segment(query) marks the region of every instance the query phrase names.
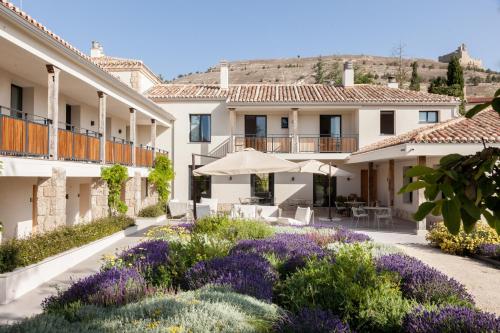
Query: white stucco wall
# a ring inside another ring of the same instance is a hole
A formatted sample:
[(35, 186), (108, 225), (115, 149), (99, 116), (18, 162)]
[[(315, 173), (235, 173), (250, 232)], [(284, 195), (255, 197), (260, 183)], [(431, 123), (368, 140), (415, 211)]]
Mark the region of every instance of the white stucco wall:
[(0, 177), (0, 221), (2, 221), (4, 226), (4, 237), (9, 238), (13, 238), (16, 232), (16, 227), (18, 222), (32, 222), (32, 204), (31, 202), (33, 185), (37, 185), (37, 178), (27, 177)]

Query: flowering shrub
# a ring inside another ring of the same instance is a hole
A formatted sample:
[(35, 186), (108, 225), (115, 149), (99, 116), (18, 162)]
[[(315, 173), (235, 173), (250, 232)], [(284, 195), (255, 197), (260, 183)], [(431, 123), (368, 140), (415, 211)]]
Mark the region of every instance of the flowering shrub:
[(345, 243), (353, 243), (370, 241), (371, 239), (370, 237), (364, 234), (356, 232), (350, 230), (345, 228), (340, 227), (338, 228), (337, 228), (333, 238), (334, 241)]
[(403, 327), (405, 332), (412, 333), (453, 333), (460, 332), (481, 333), (500, 332), (500, 318), (496, 317), (492, 314), (486, 313), (465, 307), (449, 306), (434, 310), (426, 310), (421, 308), (417, 308), (412, 312), (406, 316)]
[(208, 216), (196, 221), (193, 232), (198, 233), (203, 233), (234, 242), (244, 239), (259, 239), (269, 237), (274, 234), (273, 229), (266, 223), (261, 221), (253, 220), (232, 219), (228, 216)]
[(405, 297), (414, 299), (420, 303), (429, 302), (439, 304), (453, 304), (474, 305), (473, 297), (467, 293), (464, 286), (455, 280), (448, 277), (440, 272), (417, 259), (403, 254), (390, 254), (380, 257), (377, 261), (377, 269), (380, 271), (390, 271), (398, 273), (401, 278), (401, 289)]
[(432, 245), (440, 248), (443, 252), (460, 255), (474, 254), (478, 252), (478, 248), (483, 244), (500, 244), (500, 235), (496, 233), (495, 229), (484, 223), (477, 223), (475, 229), (468, 234), (462, 228), (456, 236), (451, 234), (441, 221), (430, 230), (426, 238)]
[(303, 308), (296, 314), (290, 314), (282, 318), (275, 326), (275, 332), (278, 333), (350, 333), (351, 331), (348, 324), (343, 323), (339, 318), (330, 311), (326, 311), (318, 309)]
[(277, 279), (277, 275), (267, 260), (256, 254), (238, 253), (222, 258), (218, 258), (198, 263), (188, 270), (186, 274), (186, 281), (189, 289), (196, 289), (208, 284), (221, 285), (230, 286), (234, 291), (245, 294), (264, 300), (271, 301), (273, 285)]
[(100, 305), (121, 305), (138, 300), (152, 291), (146, 287), (144, 279), (138, 271), (134, 268), (114, 268), (102, 271), (84, 278), (72, 283), (70, 287), (65, 291), (61, 291), (57, 295), (49, 297), (43, 301), (42, 306), (44, 310), (49, 311), (61, 309), (75, 302)]
[(189, 241), (192, 227), (193, 228), (194, 224), (190, 223), (182, 223), (184, 224), (173, 225), (169, 225), (154, 227), (150, 229), (146, 232), (146, 237), (153, 239), (158, 239), (170, 242), (174, 241), (177, 242), (184, 242)]
[(499, 257), (500, 260), (500, 244), (495, 244), (485, 243), (487, 244), (483, 244), (478, 247), (478, 253), (485, 256), (494, 257)]

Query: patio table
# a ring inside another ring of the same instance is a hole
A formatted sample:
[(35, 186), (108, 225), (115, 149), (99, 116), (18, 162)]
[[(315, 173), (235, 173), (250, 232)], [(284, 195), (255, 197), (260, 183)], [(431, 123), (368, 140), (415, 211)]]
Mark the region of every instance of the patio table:
[(372, 221), (374, 217), (376, 212), (381, 210), (385, 210), (389, 208), (390, 207), (378, 206), (363, 206), (359, 208), (363, 208), (361, 209), (365, 210), (368, 212), (369, 216), (371, 215), (372, 219)]
[(345, 203), (348, 209), (347, 210), (349, 217), (352, 214), (351, 207), (357, 207), (357, 206), (366, 204), (366, 202), (362, 201), (347, 201), (343, 203)]

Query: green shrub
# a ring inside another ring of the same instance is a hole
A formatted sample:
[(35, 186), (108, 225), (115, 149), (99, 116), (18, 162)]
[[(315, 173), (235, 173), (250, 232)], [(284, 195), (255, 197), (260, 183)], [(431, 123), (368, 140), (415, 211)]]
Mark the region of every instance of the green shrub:
[(151, 171), (147, 179), (154, 184), (157, 191), (159, 195), (159, 202), (165, 204), (170, 194), (170, 183), (174, 178), (174, 172), (171, 161), (167, 156), (158, 155), (155, 160), (154, 167)]
[(101, 218), (87, 224), (80, 224), (73, 226), (64, 226), (42, 234), (36, 234), (24, 239), (14, 239), (7, 241), (0, 246), (0, 273), (8, 272), (13, 270), (18, 267), (22, 267), (39, 262), (46, 258), (60, 253), (73, 248), (78, 247), (125, 229), (134, 224), (134, 220), (128, 217), (123, 216)]
[(263, 302), (249, 296), (238, 294), (221, 287), (208, 287), (193, 291), (181, 293), (174, 296), (157, 296), (116, 308), (106, 308), (94, 306), (84, 306), (76, 309), (71, 322), (60, 315), (42, 314), (14, 325), (0, 328), (0, 332), (11, 333), (23, 332), (27, 333), (34, 332), (119, 332), (123, 333), (136, 332), (170, 332), (175, 333), (198, 332), (238, 332), (245, 333), (270, 331), (272, 326), (281, 316), (282, 312), (277, 306)]
[(274, 233), (273, 228), (264, 222), (253, 220), (232, 219), (227, 216), (211, 216), (200, 219), (196, 222), (194, 230), (195, 233), (204, 233), (234, 242), (244, 239), (257, 239), (266, 238), (272, 236)]
[(158, 203), (156, 204), (145, 207), (139, 211), (138, 216), (139, 217), (158, 217), (166, 214), (166, 209), (164, 204)]
[(339, 249), (335, 256), (335, 263), (331, 263), (331, 259), (313, 260), (309, 261), (306, 266), (290, 276), (277, 288), (279, 304), (292, 311), (297, 311), (302, 308), (320, 308), (332, 311), (350, 324), (355, 329), (361, 331), (386, 331), (391, 332), (400, 330), (404, 316), (411, 308), (411, 303), (403, 298), (396, 282), (391, 274), (378, 274), (370, 250), (357, 244), (345, 246)]
[(109, 192), (108, 195), (108, 200), (109, 214), (111, 215), (117, 212), (121, 214), (125, 214), (127, 212), (128, 208), (125, 203), (121, 199), (121, 193), (122, 187), (125, 182), (128, 178), (128, 171), (126, 167), (118, 164), (108, 167), (103, 167), (101, 170), (101, 178), (107, 183)]
[(440, 248), (444, 252), (452, 254), (463, 255), (473, 254), (477, 253), (479, 247), (483, 244), (500, 244), (500, 235), (497, 234), (495, 230), (485, 223), (478, 223), (470, 233), (465, 233), (462, 226), (460, 231), (456, 236), (451, 234), (446, 227), (443, 222), (440, 222), (431, 229), (426, 238), (432, 245)]

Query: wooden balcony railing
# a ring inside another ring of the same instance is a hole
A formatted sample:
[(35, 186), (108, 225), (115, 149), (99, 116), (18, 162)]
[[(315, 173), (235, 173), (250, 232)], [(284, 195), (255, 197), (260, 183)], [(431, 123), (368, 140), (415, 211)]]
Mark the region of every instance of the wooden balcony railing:
[(62, 128), (58, 128), (58, 158), (65, 160), (85, 161), (94, 162), (99, 162), (99, 146), (100, 138), (98, 132), (80, 128), (67, 124), (63, 124)]
[(271, 136), (265, 137), (247, 136), (243, 135), (241, 136), (234, 136), (234, 142), (235, 150), (238, 151), (242, 150), (246, 148), (252, 148), (259, 151), (263, 152), (282, 153), (292, 153), (292, 137), (288, 136)]
[(19, 156), (29, 156), (48, 157), (49, 153), (49, 119), (25, 113), (1, 106), (0, 107), (0, 154)]
[(106, 163), (113, 164), (132, 165), (132, 146), (131, 142), (113, 137), (111, 140), (106, 140), (106, 146), (105, 150), (106, 158)]
[(356, 151), (358, 146), (358, 135), (343, 135), (339, 136), (327, 137), (308, 135), (298, 135), (298, 153), (350, 153)]
[(147, 167), (152, 167), (153, 165), (153, 148), (151, 147), (145, 146), (139, 145), (141, 146), (136, 147), (136, 166)]

